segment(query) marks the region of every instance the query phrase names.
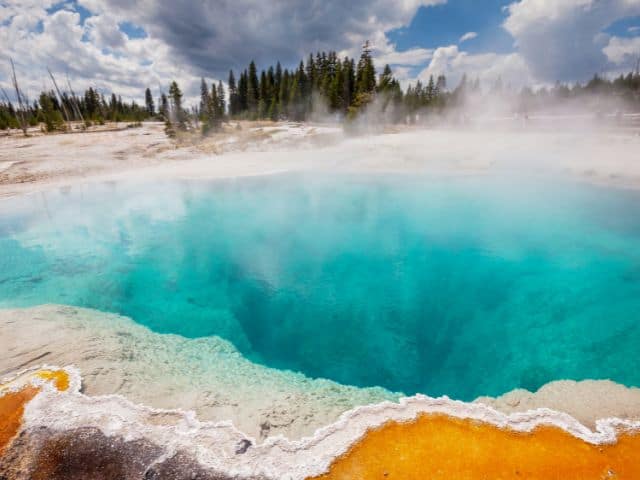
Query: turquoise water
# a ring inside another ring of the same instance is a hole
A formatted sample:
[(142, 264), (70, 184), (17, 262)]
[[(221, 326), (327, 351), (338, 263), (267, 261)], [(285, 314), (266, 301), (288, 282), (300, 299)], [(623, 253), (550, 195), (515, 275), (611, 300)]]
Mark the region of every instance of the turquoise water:
[(360, 386), (376, 385), (407, 393), (445, 394), (467, 400), (486, 394), (496, 395), (520, 386), (532, 390), (553, 379), (609, 378), (628, 385), (640, 385), (640, 194), (544, 179), (515, 178), (327, 177), (313, 178), (294, 175), (214, 182), (92, 185), (0, 201), (0, 307), (27, 306), (48, 303), (70, 304), (123, 314), (156, 331), (194, 337), (217, 335), (232, 341), (245, 356), (259, 363)]

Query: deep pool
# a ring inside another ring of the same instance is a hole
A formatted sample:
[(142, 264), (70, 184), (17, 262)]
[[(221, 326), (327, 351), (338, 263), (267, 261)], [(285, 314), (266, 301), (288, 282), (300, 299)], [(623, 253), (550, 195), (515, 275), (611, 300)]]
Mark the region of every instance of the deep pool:
[(609, 378), (628, 385), (640, 386), (640, 194), (633, 192), (563, 182), (549, 178), (481, 177), (435, 178), (408, 176), (360, 176), (320, 177), (285, 175), (211, 182), (115, 183), (84, 186), (0, 200), (0, 308), (48, 303), (70, 304), (123, 314), (155, 331), (194, 337), (218, 335), (233, 342), (246, 357), (266, 365), (359, 386), (377, 385), (407, 393), (447, 394), (466, 401), (483, 394), (499, 394), (520, 386), (532, 390), (553, 379)]

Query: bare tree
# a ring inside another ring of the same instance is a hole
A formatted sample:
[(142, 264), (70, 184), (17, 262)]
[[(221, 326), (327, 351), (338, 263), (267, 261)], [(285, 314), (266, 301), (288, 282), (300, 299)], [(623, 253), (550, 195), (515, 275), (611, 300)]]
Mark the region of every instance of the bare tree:
[(12, 81), (16, 94), (18, 104), (17, 117), (24, 135), (27, 136), (28, 134), (27, 130), (28, 128), (28, 124), (26, 116), (27, 112), (25, 102), (18, 83), (13, 60), (10, 57), (10, 61), (12, 69)]
[(81, 112), (77, 98), (73, 89), (72, 89), (68, 75), (67, 76), (67, 83), (71, 96), (71, 103), (74, 110), (75, 115), (79, 118), (80, 118), (83, 124), (83, 128), (84, 128), (85, 122)]
[(64, 100), (56, 82), (55, 78), (49, 68), (47, 66), (47, 70), (51, 78), (57, 94), (59, 101), (61, 107), (66, 121), (67, 121), (68, 126), (68, 130), (71, 131), (71, 123), (69, 115), (66, 108), (64, 104)]

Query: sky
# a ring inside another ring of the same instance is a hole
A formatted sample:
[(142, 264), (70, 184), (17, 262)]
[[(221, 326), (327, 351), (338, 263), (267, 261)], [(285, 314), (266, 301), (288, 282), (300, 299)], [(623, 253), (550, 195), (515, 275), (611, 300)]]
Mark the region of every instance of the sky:
[(66, 85), (67, 78), (77, 92), (92, 86), (105, 93), (115, 92), (127, 99), (142, 99), (146, 86), (157, 96), (175, 78), (190, 99), (197, 97), (201, 76), (211, 81), (226, 80), (229, 69), (243, 69), (253, 58), (261, 68), (279, 61), (285, 66), (293, 66), (316, 50), (336, 50), (342, 55), (357, 56), (365, 40), (371, 41), (375, 62), (380, 70), (388, 62), (404, 87), (419, 80), (426, 82), (430, 75), (447, 75), (449, 88), (455, 86), (464, 73), (488, 86), (499, 80), (512, 87), (549, 85), (559, 81), (569, 82), (584, 81), (596, 73), (611, 76), (634, 69), (640, 53), (640, 0), (194, 0), (0, 0), (0, 85), (9, 90), (10, 57), (14, 59), (22, 87), (33, 99), (42, 88), (51, 89), (47, 67)]

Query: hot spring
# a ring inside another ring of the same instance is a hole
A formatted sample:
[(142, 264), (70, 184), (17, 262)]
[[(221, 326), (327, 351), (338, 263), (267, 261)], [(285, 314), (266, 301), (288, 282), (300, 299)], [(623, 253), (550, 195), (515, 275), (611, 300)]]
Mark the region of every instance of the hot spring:
[(407, 394), (447, 395), (462, 400), (503, 393), (518, 387), (534, 390), (553, 379), (610, 379), (628, 385), (640, 386), (640, 331), (637, 327), (640, 303), (640, 193), (540, 177), (460, 176), (442, 178), (402, 175), (344, 175), (336, 176), (288, 174), (230, 180), (92, 184), (0, 200), (0, 308), (60, 303), (122, 314), (156, 331), (193, 338), (216, 335), (230, 341), (252, 362), (357, 386), (378, 386)]

